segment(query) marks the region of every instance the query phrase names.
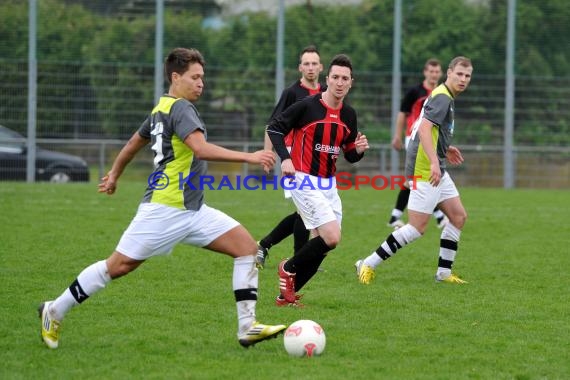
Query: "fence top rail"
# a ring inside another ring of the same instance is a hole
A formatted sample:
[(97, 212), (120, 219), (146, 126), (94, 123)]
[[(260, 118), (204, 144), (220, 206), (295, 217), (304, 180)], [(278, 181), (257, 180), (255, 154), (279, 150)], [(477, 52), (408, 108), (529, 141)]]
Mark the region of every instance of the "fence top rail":
[[(122, 146), (129, 140), (123, 139), (87, 139), (51, 138), (38, 138), (35, 142), (39, 144), (86, 145), (115, 145)], [(561, 146), (520, 146), (513, 146), (513, 152), (530, 153), (561, 153), (570, 154), (570, 146), (565, 147)], [(214, 141), (215, 144), (227, 147), (242, 148), (260, 148), (264, 145), (262, 141), (244, 141), (240, 142), (219, 140), (221, 141)], [(457, 145), (461, 150), (471, 152), (483, 151), (488, 152), (504, 152), (504, 145)], [(387, 150), (392, 149), (390, 144), (386, 144), (370, 143), (370, 149)], [(24, 138), (14, 138), (6, 139), (0, 138), (0, 142), (24, 143), (28, 139)]]

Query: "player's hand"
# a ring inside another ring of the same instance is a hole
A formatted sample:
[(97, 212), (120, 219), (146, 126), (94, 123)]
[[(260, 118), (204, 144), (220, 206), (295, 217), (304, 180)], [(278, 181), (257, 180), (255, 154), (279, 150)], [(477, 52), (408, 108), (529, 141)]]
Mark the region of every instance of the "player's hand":
[(248, 163), (259, 164), (262, 166), (263, 170), (267, 172), (273, 168), (276, 159), (275, 155), (272, 151), (268, 150), (260, 150), (251, 154), (251, 159)]
[(355, 140), (355, 144), (356, 150), (358, 154), (361, 154), (368, 149), (369, 149), (369, 144), (366, 136), (364, 135), (360, 132), (359, 131)]
[(441, 170), (439, 164), (439, 162), (435, 162), (430, 165), (430, 175), (429, 182), (435, 187), (439, 185), (441, 178)]
[(399, 151), (402, 150), (402, 140), (401, 136), (395, 136), (392, 140), (391, 144), (394, 149)]
[(294, 167), (291, 159), (287, 159), (282, 161), (281, 166), (282, 175), (285, 176), (295, 176), (295, 169)]
[(116, 190), (116, 180), (114, 176), (110, 171), (107, 175), (102, 178), (101, 177), (101, 181), (98, 186), (98, 192), (103, 193), (110, 195), (114, 194)]
[(457, 147), (453, 146), (449, 146), (446, 155), (447, 161), (452, 165), (459, 165), (464, 162), (464, 159), (460, 151)]
[(274, 166), (275, 162), (275, 154), (271, 148), (267, 149), (262, 150), (265, 152), (270, 152), (272, 156), (272, 163), (266, 162), (261, 162), (261, 164), (263, 171), (267, 174), (269, 174), (272, 170)]

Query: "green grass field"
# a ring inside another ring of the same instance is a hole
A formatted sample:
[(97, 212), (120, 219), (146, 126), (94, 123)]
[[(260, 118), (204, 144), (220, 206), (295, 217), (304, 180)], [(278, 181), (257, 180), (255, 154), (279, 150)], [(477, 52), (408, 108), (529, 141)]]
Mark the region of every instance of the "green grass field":
[[(134, 214), (145, 184), (125, 181), (113, 198), (96, 193), (96, 183), (65, 185), (0, 183), (0, 220), (1, 322), (0, 331), (1, 379), (304, 379), (570, 379), (570, 222), (569, 191), (462, 189), (462, 198), (470, 216), (462, 237), (454, 270), (470, 283), (464, 286), (436, 284), (433, 279), (437, 261), (439, 232), (433, 223), (426, 235), (377, 269), (376, 282), (366, 287), (357, 282), (353, 267), (355, 260), (370, 253), (391, 231), (384, 225), (395, 200), (395, 192), (366, 190), (341, 192), (344, 206), (343, 240), (324, 262), (322, 269), (304, 289), (305, 309), (277, 308), (272, 304), (279, 288), (275, 269), (280, 258), (290, 255), (292, 244), (290, 238), (271, 250), (266, 269), (260, 272), (258, 318), (265, 323), (290, 323), (299, 319), (315, 319), (325, 328), (328, 344), (322, 357), (302, 359), (287, 357), (281, 337), (245, 350), (236, 342), (236, 314), (231, 285), (232, 261), (225, 256), (186, 246), (178, 246), (171, 256), (154, 258), (129, 276), (118, 280), (74, 310), (65, 318), (59, 350), (49, 350), (41, 343), (36, 308), (41, 301), (54, 298), (62, 292), (84, 267), (109, 255)], [(207, 202), (240, 220), (258, 239), (293, 208), (279, 191), (208, 191)]]

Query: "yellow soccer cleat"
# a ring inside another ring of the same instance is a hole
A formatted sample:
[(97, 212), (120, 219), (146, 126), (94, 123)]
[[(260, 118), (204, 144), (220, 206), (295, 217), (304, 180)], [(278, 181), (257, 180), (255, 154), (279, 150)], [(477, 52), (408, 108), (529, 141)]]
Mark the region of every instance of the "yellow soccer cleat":
[(375, 277), (375, 270), (371, 267), (367, 265), (365, 265), (363, 260), (358, 260), (355, 264), (356, 269), (356, 273), (360, 283), (366, 285), (370, 284)]
[(238, 338), (239, 342), (243, 347), (247, 348), (267, 339), (275, 338), (286, 329), (286, 325), (265, 325), (260, 323), (256, 321), (252, 325), (245, 333), (241, 334)]
[(450, 274), (450, 275), (444, 278), (441, 278), (436, 275), (436, 281), (438, 282), (454, 284), (467, 284), (468, 282), (462, 279), (456, 275), (454, 274)]
[(41, 336), (43, 341), (49, 348), (54, 349), (58, 347), (60, 330), (60, 322), (51, 317), (49, 310), (49, 305), (53, 302), (49, 301), (41, 304), (38, 310), (41, 321)]

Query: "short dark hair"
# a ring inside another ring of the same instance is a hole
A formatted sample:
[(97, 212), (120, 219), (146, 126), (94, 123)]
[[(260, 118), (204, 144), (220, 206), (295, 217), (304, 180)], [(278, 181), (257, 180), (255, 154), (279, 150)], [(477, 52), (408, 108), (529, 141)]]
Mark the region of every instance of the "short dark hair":
[(320, 54), (316, 46), (314, 45), (308, 45), (302, 50), (299, 56), (299, 62), (300, 64), (302, 60), (302, 56), (306, 53), (316, 53), (320, 58)]
[(328, 68), (327, 75), (329, 74), (332, 67), (333, 66), (349, 67), (351, 75), (352, 78), (352, 71), (353, 71), (351, 59), (345, 54), (338, 54), (333, 57), (333, 58), (330, 63)]
[(428, 68), (430, 66), (437, 66), (441, 67), (442, 66), (440, 61), (438, 59), (434, 58), (431, 58), (427, 60), (424, 65), (424, 70)]
[(189, 68), (190, 64), (199, 63), (200, 65), (205, 66), (205, 61), (202, 55), (199, 51), (195, 49), (181, 48), (175, 48), (170, 52), (165, 60), (164, 68), (167, 79), (170, 84), (172, 84), (172, 74), (175, 72), (179, 74), (184, 74)]
[(458, 65), (465, 67), (472, 67), (472, 63), (470, 59), (466, 57), (462, 56), (457, 56), (450, 61), (448, 68), (452, 70)]

